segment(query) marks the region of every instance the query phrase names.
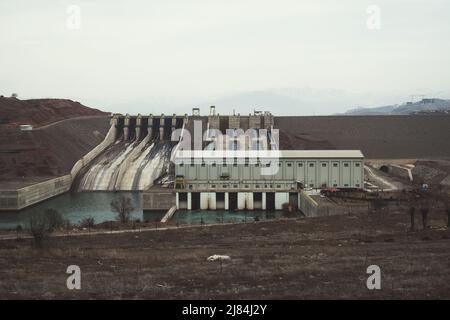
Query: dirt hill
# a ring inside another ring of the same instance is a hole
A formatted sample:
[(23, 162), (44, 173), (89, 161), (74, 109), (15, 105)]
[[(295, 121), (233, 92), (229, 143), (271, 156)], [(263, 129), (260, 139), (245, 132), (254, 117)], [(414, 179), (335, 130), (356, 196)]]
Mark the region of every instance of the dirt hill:
[(437, 159), (450, 158), (450, 115), (406, 115), (402, 116), (330, 116), (296, 117), (275, 117), (275, 128), (280, 128), (280, 143), (282, 149), (360, 149), (367, 158), (378, 159), (423, 159), (432, 158)]
[(15, 127), (21, 124), (30, 124), (36, 126), (44, 125), (61, 120), (71, 118), (83, 116), (93, 116), (106, 115), (108, 114), (97, 109), (90, 108), (83, 105), (78, 102), (66, 99), (41, 99), (21, 100), (16, 98), (0, 97), (0, 127), (7, 128)]
[[(2, 97), (0, 103), (0, 188), (7, 189), (12, 186), (13, 188), (69, 173), (75, 162), (102, 141), (109, 127), (109, 118), (107, 114), (99, 110), (89, 108), (71, 100), (59, 99), (22, 100)], [(32, 131), (20, 131), (18, 124), (32, 124), (34, 127)]]

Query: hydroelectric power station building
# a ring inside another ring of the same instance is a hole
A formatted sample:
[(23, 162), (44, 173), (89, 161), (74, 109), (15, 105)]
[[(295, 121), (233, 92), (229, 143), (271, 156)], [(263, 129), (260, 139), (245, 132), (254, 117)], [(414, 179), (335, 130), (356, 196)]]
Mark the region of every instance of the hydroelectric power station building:
[(327, 188), (363, 188), (364, 180), (364, 157), (360, 150), (271, 150), (262, 152), (254, 151), (243, 152), (230, 150), (220, 151), (201, 150), (195, 151), (178, 152), (175, 158), (175, 174), (176, 204), (178, 209), (190, 209), (213, 210), (217, 209), (234, 210), (251, 210), (255, 209), (270, 210), (280, 210), (285, 203), (295, 206), (300, 206), (304, 190)]

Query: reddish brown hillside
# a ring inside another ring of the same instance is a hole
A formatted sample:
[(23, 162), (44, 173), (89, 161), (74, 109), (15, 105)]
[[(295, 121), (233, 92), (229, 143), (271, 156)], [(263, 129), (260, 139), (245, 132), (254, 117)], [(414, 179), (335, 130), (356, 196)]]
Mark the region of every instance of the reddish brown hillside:
[[(86, 107), (79, 103), (63, 99), (47, 99), (25, 100), (0, 97), (0, 189), (10, 189), (69, 173), (74, 163), (102, 141), (109, 127), (109, 118), (107, 113)], [(35, 128), (31, 131), (22, 131), (18, 128), (18, 124), (32, 124)]]
[(65, 119), (83, 116), (92, 116), (105, 115), (108, 114), (97, 109), (89, 108), (77, 102), (66, 99), (40, 99), (22, 100), (15, 98), (0, 97), (0, 127), (15, 127), (20, 124), (31, 124), (35, 126), (39, 126)]

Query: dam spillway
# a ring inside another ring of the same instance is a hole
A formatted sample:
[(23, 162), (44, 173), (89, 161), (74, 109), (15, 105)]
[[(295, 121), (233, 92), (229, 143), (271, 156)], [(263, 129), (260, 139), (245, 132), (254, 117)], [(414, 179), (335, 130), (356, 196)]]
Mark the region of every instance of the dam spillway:
[(114, 141), (87, 165), (81, 169), (73, 183), (72, 189), (76, 191), (118, 191), (133, 190), (138, 191), (147, 190), (156, 183), (163, 183), (169, 181), (171, 150), (177, 143), (171, 141), (171, 135), (174, 130), (182, 128), (185, 120), (185, 116), (152, 116), (130, 116), (114, 115), (111, 120), (111, 127), (114, 131)]

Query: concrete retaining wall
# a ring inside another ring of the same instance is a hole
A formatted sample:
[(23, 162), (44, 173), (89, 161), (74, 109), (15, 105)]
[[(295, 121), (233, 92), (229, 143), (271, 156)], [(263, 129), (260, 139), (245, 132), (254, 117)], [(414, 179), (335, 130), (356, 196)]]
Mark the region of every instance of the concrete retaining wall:
[(317, 202), (311, 198), (308, 194), (303, 191), (299, 193), (299, 208), (302, 213), (307, 217), (316, 217), (318, 216), (319, 206)]
[(176, 205), (176, 194), (170, 190), (165, 191), (149, 192), (143, 192), (143, 211), (154, 210), (167, 210)]
[(64, 175), (66, 176), (59, 177), (11, 191), (0, 191), (0, 210), (19, 210), (37, 203), (63, 193), (70, 190), (72, 180), (71, 175)]

